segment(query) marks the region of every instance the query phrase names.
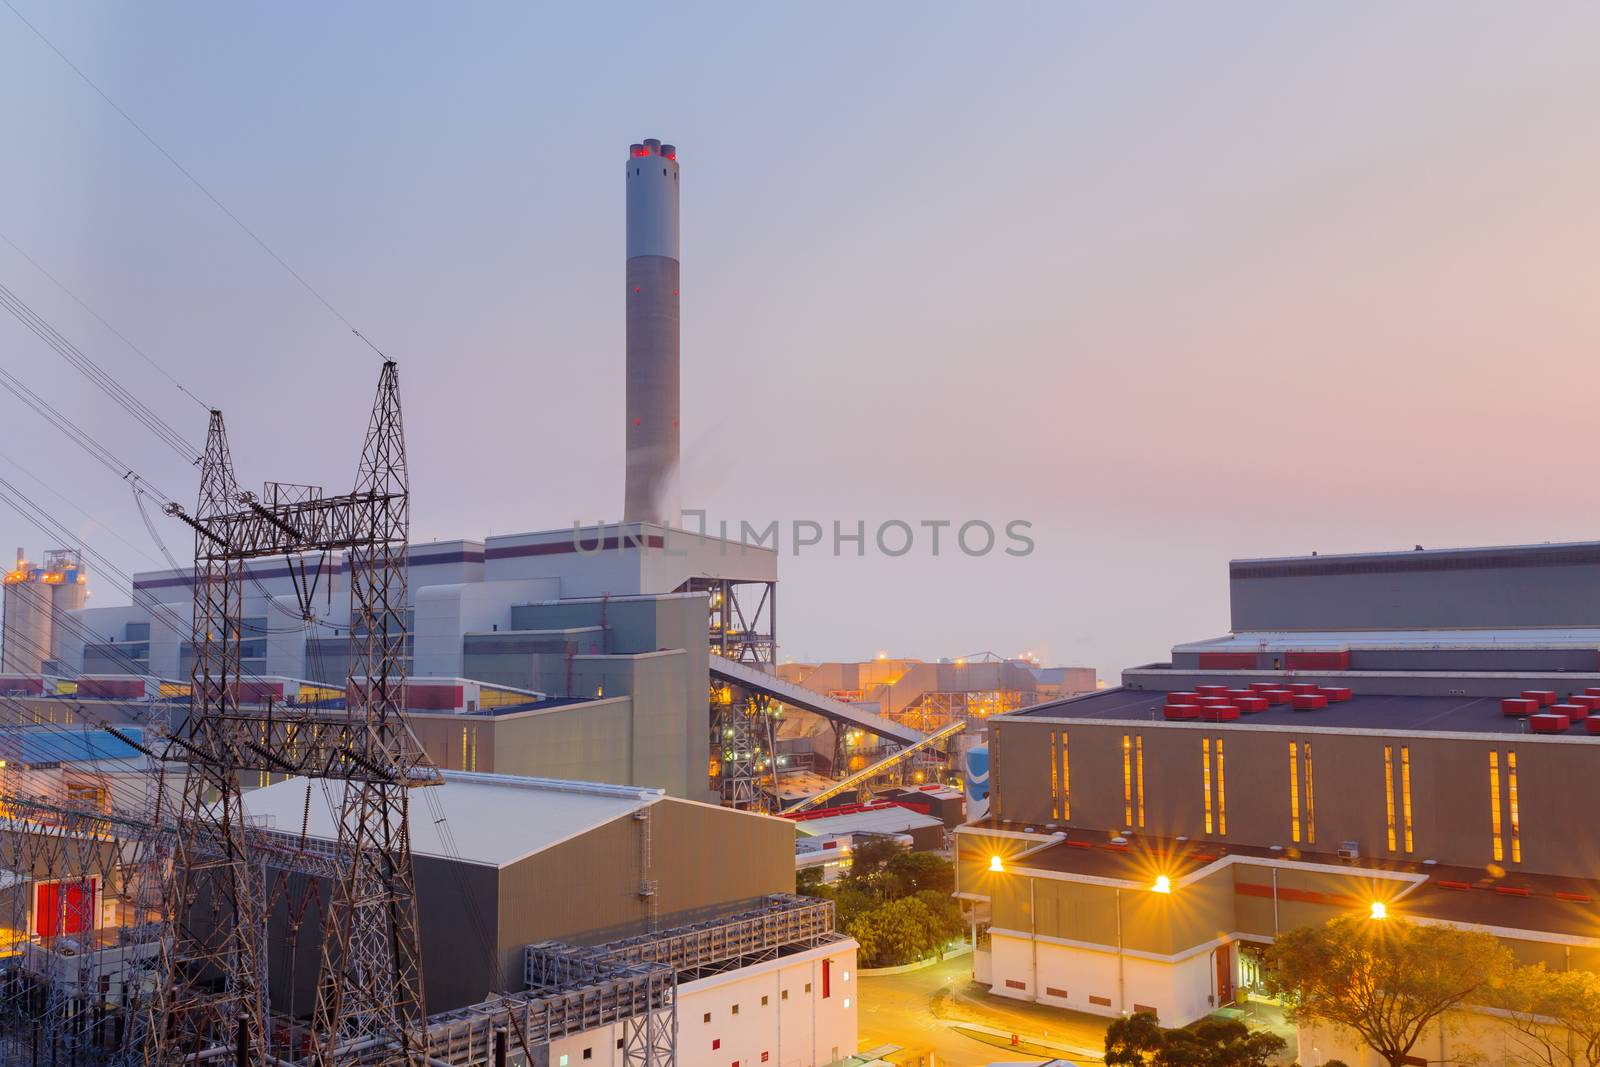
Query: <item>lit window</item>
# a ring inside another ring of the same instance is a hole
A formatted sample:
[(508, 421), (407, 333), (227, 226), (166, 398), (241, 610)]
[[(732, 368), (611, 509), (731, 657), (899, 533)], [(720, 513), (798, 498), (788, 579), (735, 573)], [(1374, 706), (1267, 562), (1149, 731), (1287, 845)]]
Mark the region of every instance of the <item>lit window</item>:
[(1411, 791), (1411, 773), (1408, 746), (1401, 746), (1402, 813), (1405, 851), (1410, 854), (1414, 849)]
[(1312, 752), (1312, 743), (1308, 740), (1304, 745), (1306, 828), (1306, 840), (1308, 844), (1315, 844), (1314, 783)]
[(842, 979), (845, 983), (850, 981), (851, 973), (847, 970), (842, 973)]
[(1131, 764), (1131, 737), (1123, 734), (1122, 743), (1122, 749), (1124, 797), (1124, 825), (1133, 826), (1132, 771)]
[(569, 1061), (569, 1054), (561, 1054), (559, 1058), (559, 1067), (568, 1067)]
[(1142, 735), (1136, 735), (1135, 741), (1136, 790), (1137, 802), (1137, 823), (1140, 828), (1145, 827), (1143, 762)]
[(1217, 797), (1218, 835), (1226, 835), (1225, 771), (1224, 762), (1224, 741), (1220, 737), (1216, 739), (1217, 763)]
[(1062, 802), (1062, 818), (1071, 819), (1070, 796), (1069, 737), (1068, 731), (1062, 731), (1060, 737), (1061, 748), (1060, 757), (1061, 790)]
[(1511, 840), (1511, 862), (1521, 863), (1519, 803), (1516, 753), (1508, 750), (1507, 757), (1508, 791), (1508, 800)]
[(1210, 739), (1202, 737), (1204, 816), (1204, 832), (1210, 835), (1213, 831), (1212, 790), (1211, 773)]
[(1052, 818), (1060, 818), (1059, 781), (1059, 764), (1058, 760), (1059, 740), (1057, 731), (1049, 731), (1050, 786), (1050, 793), (1052, 800)]
[(1298, 746), (1295, 741), (1288, 742), (1289, 758), (1291, 830), (1291, 840), (1295, 843), (1299, 843), (1301, 839), (1300, 804), (1299, 797), (1299, 769)]
[(1500, 778), (1498, 760), (1498, 752), (1492, 750), (1488, 753), (1489, 763), (1491, 822), (1493, 841), (1493, 859), (1498, 862), (1504, 859), (1502, 832), (1500, 796)]
[(1393, 757), (1392, 746), (1384, 745), (1383, 762), (1385, 783), (1387, 848), (1392, 851), (1397, 848), (1395, 807), (1393, 781)]
[(844, 1008), (848, 1009), (851, 1005), (851, 999), (847, 997), (843, 999), (843, 1004)]

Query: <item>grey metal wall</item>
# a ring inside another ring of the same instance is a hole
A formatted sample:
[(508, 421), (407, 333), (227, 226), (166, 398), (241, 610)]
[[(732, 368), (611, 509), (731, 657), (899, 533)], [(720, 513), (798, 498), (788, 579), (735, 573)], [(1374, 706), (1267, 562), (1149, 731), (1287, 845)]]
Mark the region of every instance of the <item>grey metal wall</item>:
[(1269, 560), (1241, 560), (1229, 564), (1233, 630), (1317, 630), (1600, 625), (1600, 543), (1451, 550)]

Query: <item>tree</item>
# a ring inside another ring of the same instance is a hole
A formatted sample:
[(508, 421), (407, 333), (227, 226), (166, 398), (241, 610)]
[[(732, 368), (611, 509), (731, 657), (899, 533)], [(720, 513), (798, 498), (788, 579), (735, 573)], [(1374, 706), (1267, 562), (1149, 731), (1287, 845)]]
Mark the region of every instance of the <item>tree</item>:
[(1207, 1018), (1181, 1029), (1165, 1030), (1162, 1045), (1155, 1058), (1156, 1067), (1266, 1067), (1286, 1046), (1284, 1039), (1267, 1031), (1252, 1031), (1242, 1022), (1235, 1020), (1220, 1020)]
[(935, 891), (947, 896), (954, 891), (954, 866), (951, 860), (933, 853), (905, 851), (892, 858), (887, 865), (887, 871), (896, 881), (901, 895), (919, 894), (925, 891)]
[(799, 869), (796, 876), (796, 890), (799, 895), (820, 896), (826, 895), (819, 891), (823, 885), (825, 870), (821, 865)]
[(1430, 1025), (1464, 1002), (1482, 1000), (1503, 983), (1512, 966), (1510, 953), (1492, 935), (1444, 926), (1414, 924), (1398, 918), (1379, 920), (1346, 916), (1332, 920), (1320, 927), (1303, 927), (1282, 933), (1266, 953), (1265, 983), (1269, 991), (1285, 996), (1295, 1017), (1348, 1026), (1393, 1067), (1400, 1067)]
[(935, 918), (923, 902), (914, 897), (887, 902), (858, 915), (847, 928), (847, 932), (860, 943), (860, 955), (863, 965), (870, 967), (893, 966), (916, 961), (930, 955), (938, 946), (934, 930)]
[(1597, 1067), (1600, 1063), (1600, 976), (1588, 971), (1549, 971), (1542, 965), (1516, 967), (1491, 1003), (1506, 1012), (1514, 1043), (1521, 1048), (1527, 1061), (1550, 1067)]
[(1113, 1022), (1108, 1026), (1105, 1041), (1105, 1063), (1110, 1067), (1265, 1067), (1287, 1046), (1283, 1039), (1267, 1031), (1251, 1031), (1242, 1021), (1205, 1019), (1184, 1028), (1163, 1030), (1154, 1014), (1141, 1012)]

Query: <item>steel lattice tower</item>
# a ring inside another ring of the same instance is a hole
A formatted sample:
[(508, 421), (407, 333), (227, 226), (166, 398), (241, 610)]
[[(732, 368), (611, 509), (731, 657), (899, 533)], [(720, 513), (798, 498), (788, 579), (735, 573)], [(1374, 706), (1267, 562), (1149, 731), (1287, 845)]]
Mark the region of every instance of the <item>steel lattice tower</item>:
[[(168, 757), (189, 764), (163, 918), (168, 925), (144, 1046), (147, 1061), (165, 1065), (219, 1043), (234, 1047), (240, 1065), (266, 1063), (264, 856), (250, 854), (240, 795), (240, 771), (284, 773), (336, 781), (343, 786), (313, 1025), (314, 1062), (332, 1065), (357, 1054), (362, 1064), (423, 1064), (426, 1026), (408, 816), (408, 789), (442, 781), (409, 731), (402, 713), (407, 654), (408, 485), (396, 366), (384, 363), (353, 493), (325, 498), (317, 487), (268, 483), (265, 501), (237, 489), (220, 412), (212, 412), (196, 515), (169, 508), (197, 531), (191, 713), (169, 742)], [(245, 560), (313, 552), (345, 552), (351, 587), (351, 671), (344, 713), (245, 707), (239, 702), (241, 599)]]

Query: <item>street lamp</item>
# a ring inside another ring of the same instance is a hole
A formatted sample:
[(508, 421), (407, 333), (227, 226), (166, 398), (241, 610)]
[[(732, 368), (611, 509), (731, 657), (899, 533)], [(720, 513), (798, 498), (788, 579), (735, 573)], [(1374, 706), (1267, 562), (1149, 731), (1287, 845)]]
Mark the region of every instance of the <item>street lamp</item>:
[(996, 873), (1004, 873), (1005, 869), (1003, 864), (1002, 857), (998, 854), (992, 855), (988, 868), (988, 871)]
[(1387, 916), (1387, 911), (1385, 903), (1381, 901), (1372, 901), (1370, 907), (1370, 918), (1374, 920), (1384, 920)]
[(1162, 874), (1156, 878), (1152, 887), (1152, 891), (1159, 894), (1170, 894), (1172, 890), (1171, 884), (1169, 876)]

